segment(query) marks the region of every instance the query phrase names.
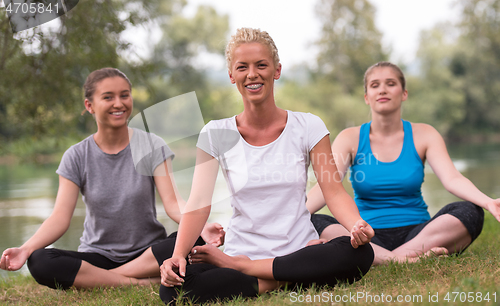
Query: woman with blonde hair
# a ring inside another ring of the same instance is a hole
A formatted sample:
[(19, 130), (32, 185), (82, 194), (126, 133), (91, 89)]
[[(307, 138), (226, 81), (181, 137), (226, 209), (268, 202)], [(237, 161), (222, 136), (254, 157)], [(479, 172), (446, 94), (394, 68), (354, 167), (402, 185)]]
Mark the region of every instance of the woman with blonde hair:
[[(360, 216), (354, 202), (340, 183), (330, 148), (329, 133), (321, 119), (311, 114), (288, 111), (277, 107), (274, 98), (274, 82), (281, 77), (281, 67), (276, 46), (268, 33), (257, 29), (241, 28), (231, 39), (226, 50), (229, 77), (240, 93), (245, 111), (233, 117), (209, 122), (203, 129), (198, 141), (197, 163), (190, 196), (186, 207), (189, 212), (183, 214), (174, 253), (162, 266), (162, 285), (159, 296), (168, 304), (178, 297), (174, 286), (183, 289), (188, 297), (200, 302), (237, 296), (253, 296), (276, 288), (282, 283), (292, 283), (307, 286), (311, 284), (335, 286), (339, 281), (352, 282), (362, 277), (369, 269), (373, 260), (373, 252), (368, 243), (373, 236), (373, 230)], [(219, 164), (231, 193), (232, 216), (227, 230), (224, 253), (215, 247), (192, 247), (209, 214), (213, 191)], [(329, 208), (350, 231), (345, 236), (317, 245), (318, 236), (310, 221), (310, 215), (305, 206), (306, 198), (307, 169), (311, 162)], [(188, 254), (191, 265), (186, 267)]]

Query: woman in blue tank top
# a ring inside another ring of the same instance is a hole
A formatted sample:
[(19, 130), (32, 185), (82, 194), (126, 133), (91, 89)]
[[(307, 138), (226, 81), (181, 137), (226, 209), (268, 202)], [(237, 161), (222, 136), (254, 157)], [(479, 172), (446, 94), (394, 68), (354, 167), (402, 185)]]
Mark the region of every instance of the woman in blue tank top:
[[(460, 253), (472, 243), (482, 230), (484, 215), (483, 208), (489, 210), (500, 222), (500, 199), (492, 199), (481, 192), (455, 168), (449, 156), (442, 136), (430, 125), (419, 123), (411, 123), (401, 119), (401, 104), (409, 97), (405, 85), (405, 78), (400, 68), (390, 62), (381, 62), (372, 66), (366, 71), (364, 80), (365, 92), (365, 103), (371, 107), (372, 121), (357, 127), (349, 128), (341, 132), (334, 141), (332, 148), (342, 179), (350, 166), (351, 170), (350, 178), (355, 195), (355, 200), (361, 215), (375, 230), (375, 236), (371, 241), (375, 254), (374, 264), (380, 264), (386, 261), (417, 261), (421, 255)], [(449, 204), (440, 210), (434, 217), (430, 218), (426, 205), (422, 197), (421, 186), (423, 182), (425, 161), (427, 161), (447, 190), (466, 201)], [(333, 217), (314, 214), (312, 219), (321, 239), (330, 239), (348, 233)], [(325, 205), (320, 189), (317, 185), (309, 192), (307, 206), (312, 214)]]

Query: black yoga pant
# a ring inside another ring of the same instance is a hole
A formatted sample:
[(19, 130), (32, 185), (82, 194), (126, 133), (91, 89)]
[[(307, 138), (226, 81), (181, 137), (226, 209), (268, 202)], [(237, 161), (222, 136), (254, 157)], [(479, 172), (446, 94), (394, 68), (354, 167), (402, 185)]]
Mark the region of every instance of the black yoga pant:
[[(314, 283), (321, 286), (326, 285), (333, 287), (339, 282), (347, 282), (351, 283), (359, 279), (368, 272), (374, 259), (374, 253), (372, 248), (369, 244), (361, 246), (355, 249), (351, 246), (349, 237), (343, 236), (334, 239), (324, 244), (315, 245), (306, 247), (288, 255), (276, 257), (273, 262), (273, 275), (276, 280), (290, 282), (296, 285), (307, 287)], [(165, 304), (174, 303), (179, 289), (184, 290), (184, 295), (195, 302), (202, 303), (219, 299), (229, 299), (237, 296), (248, 297), (255, 297), (258, 293), (258, 281), (256, 277), (249, 276), (235, 270), (224, 268), (220, 268), (207, 264), (187, 265), (185, 281), (181, 287), (166, 287), (162, 285), (160, 289), (160, 297)]]
[[(27, 264), (29, 270), (34, 279), (40, 284), (55, 289), (69, 289), (73, 284), (76, 276), (81, 266), (83, 260), (94, 266), (108, 270), (116, 268), (140, 256), (142, 252), (124, 262), (117, 262), (97, 253), (87, 253), (49, 248), (45, 248), (34, 251), (28, 259)], [(153, 253), (160, 267), (165, 259), (171, 257), (175, 246), (176, 233), (172, 233), (166, 240), (152, 246)], [(206, 244), (200, 237), (195, 245), (199, 245)]]
[(175, 305), (178, 296), (179, 290), (183, 290), (183, 296), (195, 303), (203, 303), (220, 300), (232, 299), (239, 296), (244, 297), (254, 297), (258, 295), (258, 281), (256, 277), (249, 276), (235, 270), (226, 268), (220, 268), (210, 264), (201, 263), (199, 264), (191, 264), (186, 267), (186, 275), (182, 286), (172, 287), (166, 287), (161, 285), (159, 293), (162, 301), (169, 305)]
[(342, 236), (331, 240), (328, 243), (309, 246), (288, 255), (276, 257), (273, 263), (273, 274), (275, 279), (279, 281), (286, 281), (307, 287), (314, 283), (320, 286), (326, 285), (333, 287), (339, 282), (346, 282), (351, 283), (359, 279), (369, 271), (374, 259), (374, 253), (372, 247), (368, 244), (360, 246), (356, 249), (352, 247), (349, 236)]
[[(434, 216), (426, 222), (420, 224), (401, 227), (391, 228), (374, 229), (376, 235), (372, 238), (371, 242), (391, 251), (409, 241), (418, 235), (424, 227), (441, 215), (448, 214), (453, 216), (460, 220), (463, 225), (465, 226), (471, 237), (471, 243), (478, 237), (482, 230), (484, 219), (484, 212), (482, 208), (470, 202), (464, 201), (449, 204), (444, 207)], [(340, 224), (337, 220), (331, 216), (318, 214), (311, 215), (311, 221), (320, 235), (327, 226), (334, 224)], [(460, 251), (463, 252), (466, 248)]]

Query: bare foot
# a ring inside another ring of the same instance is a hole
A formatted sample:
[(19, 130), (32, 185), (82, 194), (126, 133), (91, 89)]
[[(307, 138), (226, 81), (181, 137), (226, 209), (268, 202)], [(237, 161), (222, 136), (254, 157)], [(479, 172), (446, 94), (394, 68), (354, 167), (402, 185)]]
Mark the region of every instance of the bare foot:
[(236, 256), (230, 256), (225, 254), (221, 250), (214, 246), (207, 243), (206, 245), (194, 247), (188, 257), (189, 262), (193, 264), (200, 263), (207, 263), (212, 264), (219, 267), (225, 268), (229, 268), (236, 269), (236, 262), (239, 260), (251, 260), (246, 256), (242, 255)]
[(319, 244), (324, 244), (329, 241), (325, 239), (313, 239), (308, 242), (306, 246), (316, 245)]
[(138, 285), (145, 286), (153, 284), (160, 284), (161, 282), (161, 277), (150, 277), (152, 278), (147, 278), (137, 279)]
[(391, 251), (391, 255), (383, 257), (377, 257), (374, 262), (374, 265), (382, 265), (387, 264), (391, 262), (406, 263), (414, 263), (424, 258), (431, 257), (439, 257), (441, 256), (446, 257), (449, 253), (447, 249), (443, 247), (434, 247), (424, 253), (420, 253), (416, 252), (411, 255), (407, 254), (408, 255), (395, 255)]
[(422, 257), (431, 257), (448, 256), (449, 252), (448, 251), (445, 247), (436, 247), (432, 248), (424, 254), (423, 255)]
[(266, 279), (262, 279), (258, 278), (259, 295), (260, 294), (261, 294), (272, 291), (286, 285), (289, 282), (282, 281), (270, 280)]
[(403, 262), (414, 263), (424, 258), (433, 257), (441, 257), (439, 256), (447, 257), (448, 255), (448, 251), (446, 248), (442, 247), (435, 247), (433, 248), (432, 248), (426, 252), (425, 253), (410, 257), (411, 256), (403, 257), (405, 258), (400, 258), (396, 261)]

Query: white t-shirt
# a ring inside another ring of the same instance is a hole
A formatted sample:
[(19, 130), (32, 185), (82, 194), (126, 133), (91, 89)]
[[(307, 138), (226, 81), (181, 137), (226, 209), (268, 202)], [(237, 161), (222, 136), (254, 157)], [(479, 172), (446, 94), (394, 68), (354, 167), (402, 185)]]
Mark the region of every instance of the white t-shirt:
[(310, 214), (306, 207), (306, 188), (308, 167), (310, 163), (309, 153), (316, 144), (329, 133), (323, 121), (318, 117), (309, 113), (287, 111), (287, 123), (282, 133), (275, 141), (263, 146), (253, 146), (245, 141), (237, 129), (236, 116), (209, 122), (201, 131), (197, 146), (218, 160), (230, 191), (233, 214), (228, 225), (225, 241), (225, 253), (229, 255), (245, 255), (253, 259), (271, 258), (288, 254), (306, 246), (307, 242), (319, 238), (310, 220)]

